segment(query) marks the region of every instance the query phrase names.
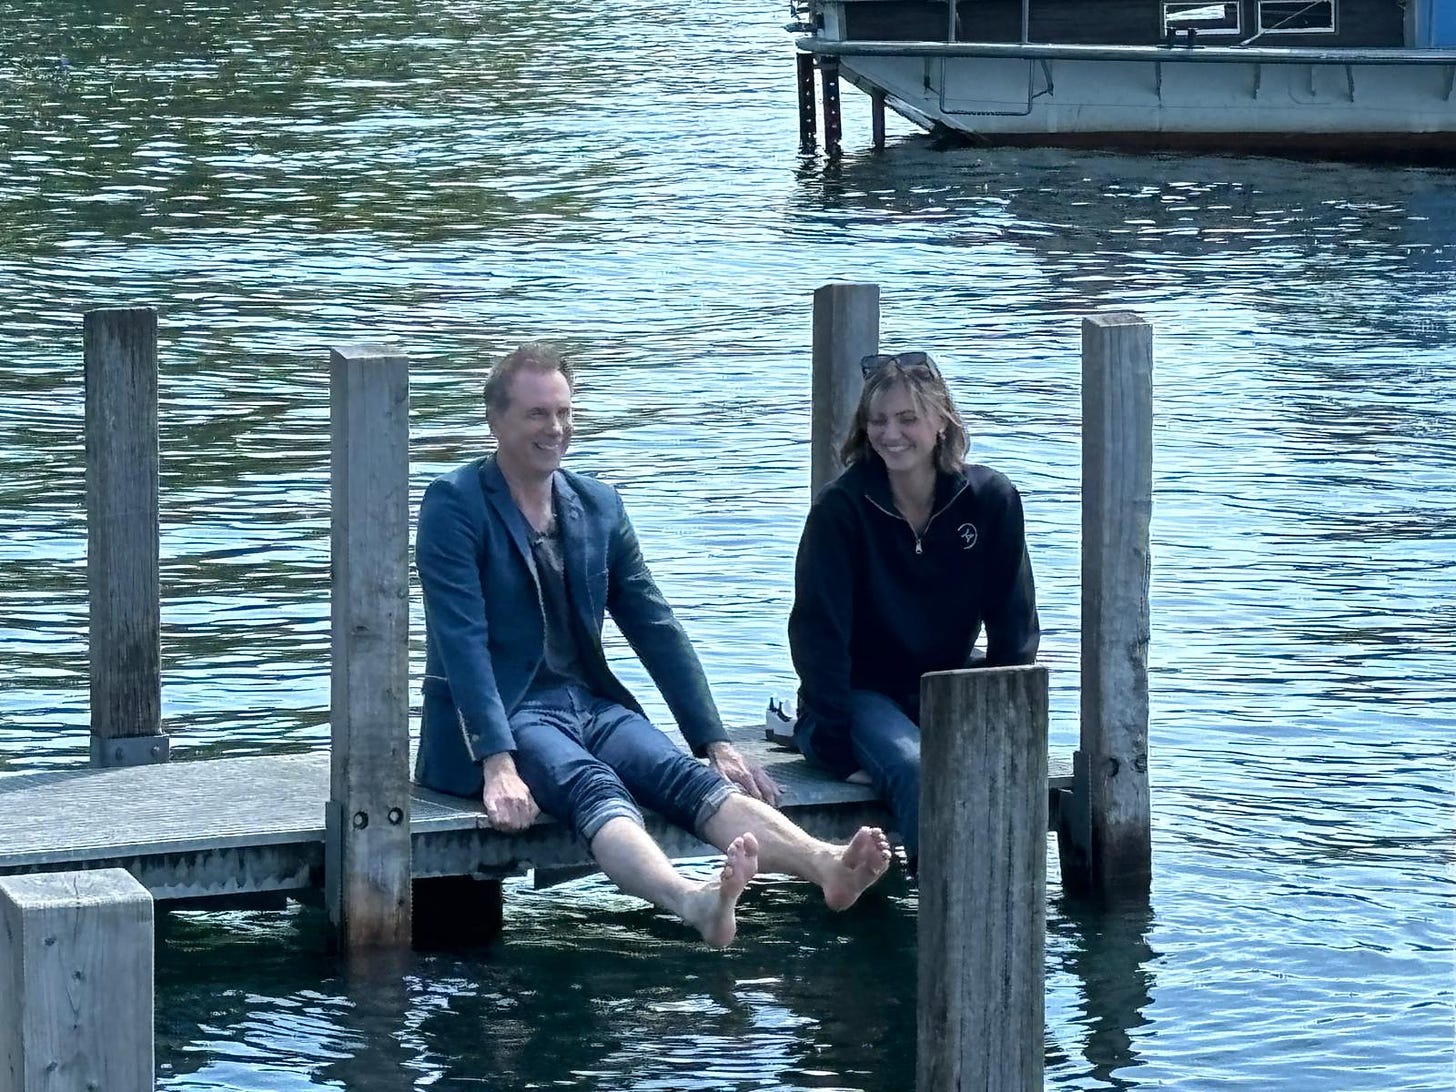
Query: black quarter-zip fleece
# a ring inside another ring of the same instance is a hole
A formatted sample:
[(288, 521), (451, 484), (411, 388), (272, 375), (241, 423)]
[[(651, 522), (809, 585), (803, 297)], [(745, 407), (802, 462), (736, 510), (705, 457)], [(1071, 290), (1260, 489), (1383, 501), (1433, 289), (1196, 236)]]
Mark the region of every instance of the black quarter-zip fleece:
[(982, 465), (965, 465), (959, 474), (938, 473), (931, 518), (920, 536), (894, 506), (884, 462), (872, 454), (844, 471), (819, 494), (809, 512), (797, 554), (794, 603), (789, 620), (790, 651), (800, 680), (799, 716), (808, 719), (815, 753), (843, 775), (857, 767), (849, 748), (848, 697), (851, 690), (874, 690), (903, 703), (917, 693), (922, 673), (967, 667), (983, 626), (986, 634), (985, 663), (993, 667), (1033, 662), (1040, 633), (1020, 495), (1007, 477)]

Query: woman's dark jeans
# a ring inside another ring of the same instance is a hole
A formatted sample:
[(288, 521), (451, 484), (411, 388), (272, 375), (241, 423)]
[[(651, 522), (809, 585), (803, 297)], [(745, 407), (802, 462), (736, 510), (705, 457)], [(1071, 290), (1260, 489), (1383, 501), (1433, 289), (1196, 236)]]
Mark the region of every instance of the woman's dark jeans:
[[(888, 803), (895, 820), (895, 828), (912, 863), (918, 856), (920, 781), (920, 731), (916, 721), (918, 702), (898, 703), (886, 695), (873, 691), (855, 690), (849, 696), (851, 745), (855, 761), (868, 776), (877, 794)], [(795, 741), (802, 753), (817, 764), (832, 769), (832, 764), (819, 759), (814, 750), (812, 717), (799, 722), (808, 730), (795, 730)]]

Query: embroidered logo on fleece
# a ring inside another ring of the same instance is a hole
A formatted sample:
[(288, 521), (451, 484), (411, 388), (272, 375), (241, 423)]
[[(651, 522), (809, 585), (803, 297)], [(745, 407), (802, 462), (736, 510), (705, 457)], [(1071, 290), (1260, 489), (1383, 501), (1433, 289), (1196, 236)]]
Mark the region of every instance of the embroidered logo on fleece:
[(960, 525), (957, 530), (963, 544), (963, 549), (968, 550), (975, 546), (978, 539), (978, 532), (974, 524), (968, 522)]

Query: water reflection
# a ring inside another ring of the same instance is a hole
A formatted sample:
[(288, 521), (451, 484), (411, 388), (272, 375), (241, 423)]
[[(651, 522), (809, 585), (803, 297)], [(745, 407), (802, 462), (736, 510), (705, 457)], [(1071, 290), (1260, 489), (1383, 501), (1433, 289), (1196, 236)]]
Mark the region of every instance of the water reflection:
[[(282, 913), (160, 915), (159, 942), (172, 957), (158, 964), (158, 1052), (163, 1088), (209, 1087), (266, 1078), (272, 1087), (305, 1087), (322, 1081), (362, 1092), (381, 1092), (420, 1085), (530, 1087), (571, 1082), (598, 1089), (851, 1088), (888, 1092), (913, 1085), (915, 1059), (915, 896), (897, 873), (850, 914), (831, 915), (804, 884), (782, 880), (759, 881), (745, 900), (740, 943), (728, 953), (709, 952), (685, 937), (679, 923), (612, 892), (598, 877), (543, 894), (515, 884), (509, 893), (507, 933), (488, 950), (337, 959), (323, 955), (327, 925), (322, 910), (294, 907)], [(1055, 897), (1049, 913), (1047, 1070), (1050, 1081), (1076, 1087), (1135, 1088), (1136, 1032), (1146, 1024), (1154, 982), (1149, 910), (1091, 911), (1085, 905)]]
[(369, 953), (343, 962), (339, 986), (344, 1004), (338, 1013), (345, 1046), (338, 1057), (319, 1068), (316, 1076), (339, 1083), (342, 1088), (364, 1092), (383, 1092), (414, 1087), (417, 1081), (434, 1069), (423, 1062), (431, 1051), (420, 1030), (421, 984), (415, 972), (415, 959), (410, 953)]
[[(160, 1087), (256, 1087), (258, 1082), (248, 1073), (252, 1062), (266, 1058), (265, 1069), (284, 1086), (302, 1087), (317, 1056), (336, 1048), (334, 1001), (327, 992), (334, 961), (327, 955), (323, 915), (295, 910), (279, 912), (218, 914), (202, 912), (157, 914), (156, 1009), (156, 1056)], [(286, 1042), (286, 1050), (276, 1050), (272, 1044)]]
[[(544, 896), (517, 885), (507, 901), (511, 918), (505, 938), (486, 953), (383, 956), (351, 964), (315, 954), (300, 961), (284, 954), (325, 941), (323, 912), (301, 908), (265, 915), (165, 915), (161, 941), (174, 956), (186, 956), (185, 973), (174, 959), (158, 975), (158, 1055), (165, 1089), (225, 1081), (267, 1040), (270, 1079), (286, 1087), (324, 1079), (366, 1092), (444, 1081), (444, 1086), (533, 1087), (572, 1078), (580, 1087), (654, 1089), (821, 1086), (831, 1073), (846, 1087), (890, 1090), (914, 1081), (914, 915), (907, 916), (903, 887), (865, 902), (862, 914), (830, 915), (801, 883), (771, 882), (755, 885), (744, 908), (742, 943), (729, 953), (712, 953), (684, 936), (681, 925), (590, 880)], [(574, 938), (570, 946), (558, 942), (563, 929)]]
[[(1389, 170), (1247, 158), (1025, 152), (1009, 156), (958, 148), (940, 149), (924, 138), (905, 141), (890, 154), (851, 156), (836, 164), (801, 164), (796, 204), (806, 219), (831, 219), (839, 225), (910, 236), (923, 246), (964, 248), (996, 263), (1007, 246), (1031, 255), (1047, 281), (1034, 292), (1041, 309), (1084, 311), (1142, 306), (1177, 292), (1194, 293), (1205, 307), (1247, 306), (1302, 329), (1319, 330), (1322, 339), (1379, 334), (1418, 348), (1450, 346), (1456, 338), (1449, 319), (1456, 257), (1456, 198), (1445, 172), (1423, 169)], [(1405, 276), (1388, 277), (1390, 253), (1399, 253)]]
[(1140, 1064), (1135, 1032), (1149, 1022), (1145, 1011), (1151, 1006), (1154, 981), (1153, 965), (1158, 957), (1147, 940), (1153, 923), (1152, 909), (1126, 906), (1095, 909), (1082, 900), (1058, 898), (1055, 914), (1049, 914), (1049, 949), (1053, 966), (1075, 977), (1078, 992), (1068, 1022), (1083, 1034), (1081, 1053), (1087, 1064), (1087, 1071), (1106, 1087), (1120, 1089), (1137, 1087), (1136, 1075), (1121, 1072)]
[[(520, 226), (522, 219), (555, 223), (589, 211), (592, 180), (603, 170), (590, 155), (568, 159), (523, 151), (552, 133), (554, 92), (538, 75), (535, 41), (553, 28), (554, 14), (541, 4), (465, 6), (424, 19), (407, 9), (361, 11), (337, 0), (320, 0), (303, 11), (276, 2), (247, 6), (31, 3), (9, 8), (0, 53), (8, 169), (7, 203), (47, 213), (43, 218), (4, 218), (54, 243), (78, 233), (102, 239), (199, 241), (209, 233), (245, 234), (255, 245), (272, 231), (375, 231), (432, 239)], [(491, 158), (506, 141), (518, 148), (536, 176), (531, 187), (499, 187), (471, 166), (472, 157)], [(573, 83), (607, 87), (614, 74), (608, 56), (575, 68)], [(420, 112), (420, 102), (434, 96), (442, 109)], [(423, 186), (433, 194), (426, 204), (413, 200)], [(474, 63), (488, 44), (488, 70)]]

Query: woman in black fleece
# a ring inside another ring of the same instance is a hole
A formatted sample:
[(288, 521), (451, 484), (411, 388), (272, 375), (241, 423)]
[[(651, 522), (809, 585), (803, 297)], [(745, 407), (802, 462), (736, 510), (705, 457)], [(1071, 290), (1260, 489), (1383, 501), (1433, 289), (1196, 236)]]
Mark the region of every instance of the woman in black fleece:
[[(978, 665), (997, 666), (1032, 663), (1038, 648), (1039, 626), (1019, 493), (1005, 476), (984, 466), (966, 464), (966, 430), (935, 362), (925, 353), (864, 358), (865, 384), (842, 456), (847, 468), (815, 498), (797, 554), (795, 600), (788, 625), (792, 658), (801, 682), (795, 741), (806, 757), (843, 778), (861, 769), (890, 806), (912, 867), (917, 855), (920, 772), (919, 681), (923, 673)], [(987, 637), (984, 656), (973, 651), (983, 626)]]

